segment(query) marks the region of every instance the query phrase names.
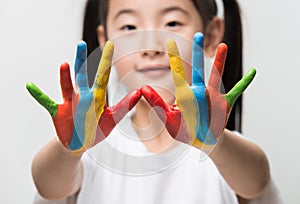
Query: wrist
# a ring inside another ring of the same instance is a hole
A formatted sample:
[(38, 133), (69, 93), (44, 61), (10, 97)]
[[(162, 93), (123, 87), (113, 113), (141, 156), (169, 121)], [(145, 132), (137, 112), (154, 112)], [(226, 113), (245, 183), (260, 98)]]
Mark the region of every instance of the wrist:
[(209, 145), (205, 145), (205, 143), (203, 146), (203, 144), (198, 147), (196, 145), (196, 147), (200, 149), (205, 153), (212, 159), (218, 155), (223, 142), (223, 138), (227, 136), (226, 135), (225, 131), (229, 131), (225, 129), (224, 130), (218, 137), (215, 137), (215, 143), (213, 143)]
[(63, 155), (67, 157), (71, 157), (75, 159), (80, 159), (85, 151), (86, 150), (78, 152), (77, 151), (73, 151), (62, 144), (58, 137), (56, 137), (56, 139), (54, 141), (55, 145), (59, 151), (61, 155)]

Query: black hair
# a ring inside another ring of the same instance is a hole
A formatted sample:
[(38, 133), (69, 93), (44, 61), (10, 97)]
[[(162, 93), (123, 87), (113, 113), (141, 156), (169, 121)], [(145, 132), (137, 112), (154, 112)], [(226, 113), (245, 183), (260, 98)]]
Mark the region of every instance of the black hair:
[[(225, 31), (224, 33), (223, 42), (227, 44), (228, 50), (222, 81), (226, 94), (242, 77), (242, 28), (241, 23), (240, 10), (236, 0), (223, 0), (224, 10)], [(101, 24), (106, 29), (106, 20), (108, 9), (108, 0), (88, 0), (86, 5), (83, 29), (83, 40), (87, 43), (88, 55), (93, 54), (94, 56), (88, 58), (88, 76), (90, 80), (90, 85), (92, 84), (101, 56), (101, 49), (100, 51), (97, 35), (97, 26)], [(192, 0), (202, 19), (204, 27), (217, 15), (217, 8), (215, 0)], [(226, 128), (230, 130), (237, 130), (241, 132), (242, 108), (242, 96), (240, 96), (233, 107), (229, 118), (227, 124)]]

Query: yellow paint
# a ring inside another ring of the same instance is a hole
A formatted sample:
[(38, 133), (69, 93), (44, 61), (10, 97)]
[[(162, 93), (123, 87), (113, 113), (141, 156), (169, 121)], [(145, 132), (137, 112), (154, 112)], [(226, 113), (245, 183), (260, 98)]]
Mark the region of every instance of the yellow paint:
[(106, 88), (108, 83), (111, 67), (112, 59), (114, 48), (114, 44), (110, 41), (108, 41), (105, 46), (102, 55), (95, 80), (93, 91), (94, 100), (92, 102), (86, 114), (85, 127), (85, 135), (84, 142), (82, 146), (79, 150), (76, 150), (76, 152), (80, 152), (85, 150), (85, 149), (89, 148), (93, 145), (96, 138), (96, 133), (98, 125), (98, 121), (99, 121), (104, 109), (106, 102)]
[(200, 149), (204, 149), (202, 148), (206, 149), (210, 149), (216, 145), (208, 145), (202, 142), (196, 138), (195, 139), (192, 144), (192, 146), (196, 147)]
[(193, 91), (191, 89), (189, 85), (186, 81), (186, 77), (184, 71), (184, 67), (183, 67), (175, 41), (171, 39), (172, 40), (168, 40), (167, 45), (168, 52), (170, 61), (170, 65), (175, 85), (176, 104), (180, 109), (183, 115), (184, 120), (186, 124), (188, 132), (189, 132), (192, 138), (192, 144), (193, 144), (196, 138), (197, 117), (196, 118), (197, 110), (197, 104), (195, 103)]

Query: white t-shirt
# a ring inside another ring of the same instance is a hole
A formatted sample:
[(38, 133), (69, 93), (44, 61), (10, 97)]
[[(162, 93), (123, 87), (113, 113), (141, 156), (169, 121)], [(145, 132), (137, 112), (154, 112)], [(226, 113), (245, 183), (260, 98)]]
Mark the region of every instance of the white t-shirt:
[[(78, 194), (64, 200), (58, 201), (47, 201), (37, 194), (34, 204), (96, 204), (100, 203), (117, 204), (170, 204), (200, 204), (238, 204), (236, 195), (233, 190), (229, 187), (210, 158), (198, 149), (182, 143), (161, 153), (155, 154), (148, 153), (143, 143), (138, 138), (127, 116), (120, 123), (112, 132), (108, 138), (86, 152), (82, 157), (83, 167), (83, 179), (81, 188)], [(270, 183), (263, 196), (252, 202), (254, 204), (281, 204), (280, 199), (278, 196), (278, 192), (273, 183)]]

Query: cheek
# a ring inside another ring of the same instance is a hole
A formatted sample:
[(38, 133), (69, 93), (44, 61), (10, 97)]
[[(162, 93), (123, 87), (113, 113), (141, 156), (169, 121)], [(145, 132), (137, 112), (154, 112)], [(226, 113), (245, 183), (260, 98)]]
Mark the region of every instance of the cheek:
[(191, 85), (192, 81), (192, 68), (191, 63), (183, 62), (183, 64), (185, 72), (187, 82)]
[(184, 69), (186, 77), (187, 82), (190, 84), (191, 84), (192, 74), (192, 41), (188, 41), (190, 42), (180, 43), (177, 44), (179, 51), (181, 59)]
[(119, 60), (118, 60), (113, 64), (117, 71), (118, 75), (120, 79), (120, 80), (124, 78), (133, 71), (134, 71), (134, 67), (133, 60), (134, 58), (132, 56), (128, 56), (123, 58)]
[(118, 60), (113, 64), (116, 69), (119, 78), (119, 82), (121, 82), (126, 87), (128, 91), (131, 91), (136, 90), (141, 87), (142, 84), (141, 83), (139, 79), (138, 75), (135, 70), (136, 70), (136, 61), (137, 57), (134, 55), (130, 55), (123, 57)]

